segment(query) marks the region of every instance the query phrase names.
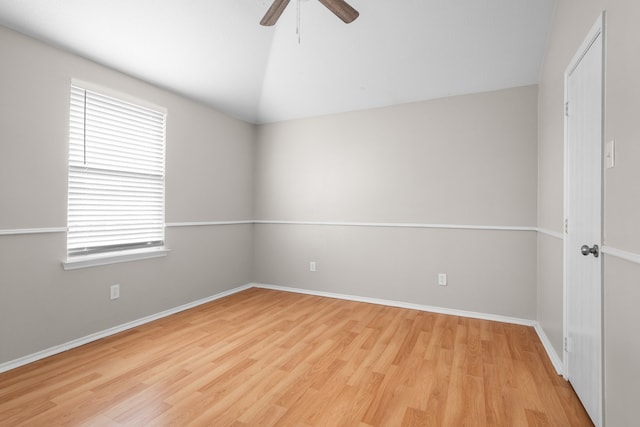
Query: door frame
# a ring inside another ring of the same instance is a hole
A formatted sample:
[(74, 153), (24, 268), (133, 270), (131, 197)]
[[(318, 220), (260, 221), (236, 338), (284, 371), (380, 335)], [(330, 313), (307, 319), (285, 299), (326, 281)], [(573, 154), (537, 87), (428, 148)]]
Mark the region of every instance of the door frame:
[[(569, 321), (568, 316), (568, 269), (567, 262), (569, 249), (566, 236), (568, 232), (567, 228), (568, 214), (570, 206), (570, 188), (568, 176), (569, 167), (569, 133), (568, 118), (566, 111), (569, 95), (569, 77), (598, 37), (602, 37), (602, 93), (600, 109), (601, 125), (601, 133), (600, 138), (601, 144), (600, 157), (601, 165), (603, 161), (603, 151), (605, 124), (604, 116), (605, 100), (605, 54), (606, 50), (605, 37), (605, 12), (603, 11), (599, 16), (570, 62), (564, 73), (564, 161), (563, 168), (564, 179), (563, 246), (563, 349), (562, 353), (563, 361), (563, 377), (569, 381), (569, 366), (567, 353), (568, 325)], [(599, 398), (600, 410), (600, 420), (593, 420), (596, 426), (603, 426), (604, 412), (604, 345), (603, 334), (604, 328), (603, 321), (601, 321), (600, 342), (601, 364), (600, 377), (600, 394)], [(601, 248), (604, 234), (604, 167), (601, 167), (601, 191), (600, 198), (601, 218), (599, 243)], [(604, 273), (604, 262), (600, 260), (602, 264), (600, 281), (601, 295), (603, 295)], [(601, 298), (601, 315), (604, 311), (603, 296)]]

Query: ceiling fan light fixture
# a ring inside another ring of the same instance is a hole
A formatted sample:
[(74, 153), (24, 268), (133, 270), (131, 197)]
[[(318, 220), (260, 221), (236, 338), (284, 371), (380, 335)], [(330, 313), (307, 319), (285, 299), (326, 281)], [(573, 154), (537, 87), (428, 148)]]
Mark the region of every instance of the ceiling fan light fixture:
[[(359, 17), (359, 12), (343, 0), (319, 0), (320, 2), (345, 23), (350, 23)], [(260, 25), (265, 26), (273, 26), (278, 20), (289, 3), (290, 0), (274, 0), (274, 1), (260, 22)]]

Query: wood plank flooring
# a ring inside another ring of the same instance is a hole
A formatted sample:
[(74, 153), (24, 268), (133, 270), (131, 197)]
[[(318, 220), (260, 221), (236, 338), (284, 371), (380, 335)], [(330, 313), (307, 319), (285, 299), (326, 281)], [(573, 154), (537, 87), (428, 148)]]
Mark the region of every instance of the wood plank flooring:
[(8, 372), (0, 375), (0, 425), (7, 426), (342, 426), (586, 426), (592, 425), (570, 385), (555, 373), (533, 329), (522, 326), (262, 289), (251, 289)]

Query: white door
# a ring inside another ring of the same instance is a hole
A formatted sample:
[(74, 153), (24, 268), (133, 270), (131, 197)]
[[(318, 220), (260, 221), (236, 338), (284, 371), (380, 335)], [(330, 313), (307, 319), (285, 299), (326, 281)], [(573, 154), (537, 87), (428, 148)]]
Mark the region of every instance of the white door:
[(583, 44), (565, 73), (566, 108), (565, 127), (566, 132), (565, 147), (565, 261), (565, 373), (596, 426), (602, 426), (602, 258), (599, 254), (599, 249), (602, 245), (602, 160), (603, 122), (603, 15), (598, 21)]

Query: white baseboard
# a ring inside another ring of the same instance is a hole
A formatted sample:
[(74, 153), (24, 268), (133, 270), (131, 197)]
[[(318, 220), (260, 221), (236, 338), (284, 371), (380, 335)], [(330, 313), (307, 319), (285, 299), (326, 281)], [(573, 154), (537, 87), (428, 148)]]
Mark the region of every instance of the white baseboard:
[(253, 284), (248, 284), (195, 301), (145, 317), (95, 333), (58, 345), (46, 349), (11, 361), (5, 362), (0, 364), (0, 373), (8, 371), (19, 367), (51, 356), (83, 345), (127, 330), (171, 315), (236, 293), (240, 292), (253, 287)]
[(546, 334), (540, 324), (537, 321), (534, 328), (539, 338), (542, 343), (545, 350), (548, 356), (558, 375), (563, 375), (563, 371), (564, 372), (562, 359), (559, 356), (555, 350)]
[(416, 310), (486, 320), (515, 324), (534, 327), (552, 363), (558, 374), (562, 374), (562, 363), (546, 335), (537, 321), (498, 315), (445, 308), (374, 298), (310, 290), (304, 289), (255, 283), (251, 283), (227, 291), (151, 315), (80, 338), (10, 361), (0, 364), (0, 373), (8, 371), (19, 367), (83, 345), (174, 314), (251, 288), (253, 287), (267, 289), (340, 299)]
[(542, 343), (545, 350), (552, 364), (559, 375), (563, 375), (563, 363), (555, 351), (544, 331), (537, 321), (533, 320), (490, 314), (422, 305), (396, 301), (326, 292), (264, 284), (259, 284), (255, 283), (254, 286), (260, 288), (284, 291), (354, 301), (417, 310), (477, 319), (495, 321), (533, 327)]
[(254, 286), (260, 288), (284, 291), (347, 300), (403, 308), (436, 313), (452, 315), (477, 319), (494, 321), (529, 326), (535, 326), (538, 322), (531, 320), (491, 314), (452, 309), (439, 307), (422, 305), (404, 302), (350, 295), (303, 289), (256, 283)]

